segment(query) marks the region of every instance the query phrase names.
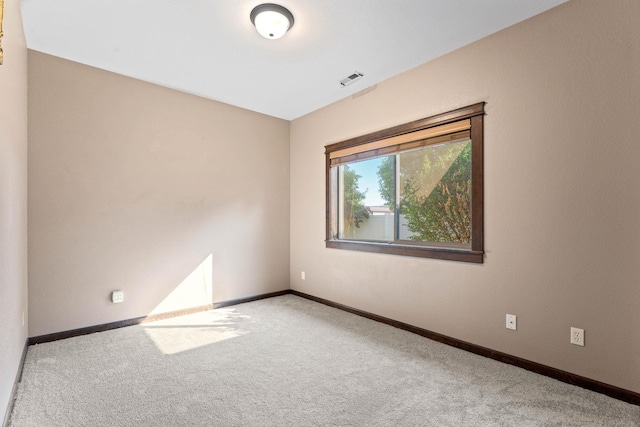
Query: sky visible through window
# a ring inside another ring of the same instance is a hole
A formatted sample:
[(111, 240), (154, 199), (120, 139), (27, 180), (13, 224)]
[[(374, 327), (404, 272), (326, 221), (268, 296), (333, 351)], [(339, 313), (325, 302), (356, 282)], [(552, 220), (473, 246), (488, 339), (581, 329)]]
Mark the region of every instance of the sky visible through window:
[(383, 206), (385, 203), (379, 192), (378, 175), (378, 167), (384, 158), (385, 157), (381, 157), (358, 162), (349, 163), (349, 168), (361, 176), (358, 181), (359, 190), (366, 193), (366, 197), (364, 201), (364, 206)]

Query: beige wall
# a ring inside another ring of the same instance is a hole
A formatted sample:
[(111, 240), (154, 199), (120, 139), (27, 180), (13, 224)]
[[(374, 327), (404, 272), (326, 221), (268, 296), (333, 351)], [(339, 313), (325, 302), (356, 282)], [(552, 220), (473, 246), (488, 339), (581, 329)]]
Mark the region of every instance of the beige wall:
[(0, 66), (0, 423), (4, 419), (27, 336), (27, 324), (26, 320), (27, 308), (27, 49), (22, 24), (18, 0), (7, 0), (5, 3), (2, 45), (4, 52), (4, 64)]
[[(568, 3), (389, 80), (363, 96), (349, 98), (291, 122), (291, 285), (294, 289), (637, 392), (640, 388), (640, 173), (640, 128), (637, 123), (640, 101), (640, 2), (632, 0), (581, 0)], [(325, 214), (324, 145), (467, 105), (486, 100), (485, 135), (485, 263), (480, 265), (330, 249), (324, 247)], [(569, 344), (570, 326), (585, 328), (585, 348)], [(518, 315), (518, 331), (505, 330), (505, 313)], [(306, 281), (300, 279), (300, 271), (306, 271)]]
[[(30, 337), (286, 289), (289, 282), (289, 122), (164, 88), (39, 53), (29, 51), (29, 185)], [(112, 290), (124, 289), (124, 303), (112, 304), (109, 299)]]

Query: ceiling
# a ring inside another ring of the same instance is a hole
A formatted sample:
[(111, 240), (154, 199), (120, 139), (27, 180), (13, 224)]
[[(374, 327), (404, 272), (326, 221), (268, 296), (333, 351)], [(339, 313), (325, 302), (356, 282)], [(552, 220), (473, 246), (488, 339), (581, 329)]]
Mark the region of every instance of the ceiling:
[[(565, 0), (277, 0), (295, 16), (295, 24), (285, 36), (278, 40), (266, 40), (258, 34), (249, 19), (250, 11), (262, 1), (257, 0), (20, 0), (28, 48), (34, 50), (287, 120), (292, 120), (495, 32), (556, 6)], [(365, 76), (346, 88), (338, 82), (357, 71)]]

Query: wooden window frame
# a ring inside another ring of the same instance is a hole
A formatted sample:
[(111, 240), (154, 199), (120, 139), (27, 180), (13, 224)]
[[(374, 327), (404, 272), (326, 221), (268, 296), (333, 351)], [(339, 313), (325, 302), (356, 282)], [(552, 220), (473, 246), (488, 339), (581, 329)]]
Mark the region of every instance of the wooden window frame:
[[(408, 256), (476, 263), (483, 263), (484, 258), (483, 187), (483, 122), (485, 102), (472, 105), (378, 131), (325, 146), (326, 206), (326, 238), (325, 243), (327, 248), (341, 249)], [(400, 244), (393, 242), (372, 242), (353, 240), (345, 240), (334, 237), (331, 204), (331, 182), (330, 175), (332, 164), (340, 163), (340, 157), (349, 158), (345, 162), (352, 161), (361, 155), (365, 158), (380, 150), (393, 150), (394, 146), (418, 140), (426, 135), (436, 136), (454, 134), (461, 128), (455, 124), (467, 121), (472, 145), (471, 162), (471, 248), (458, 248), (434, 246), (418, 244)]]

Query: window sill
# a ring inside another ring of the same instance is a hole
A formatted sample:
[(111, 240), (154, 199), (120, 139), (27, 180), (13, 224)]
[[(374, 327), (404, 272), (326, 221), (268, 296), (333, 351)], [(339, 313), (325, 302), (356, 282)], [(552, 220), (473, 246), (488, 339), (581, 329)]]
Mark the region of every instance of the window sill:
[(483, 251), (476, 251), (465, 249), (460, 249), (431, 247), (385, 243), (337, 240), (326, 240), (326, 247), (329, 248), (378, 253), (418, 257), (474, 263), (483, 263), (484, 255)]

